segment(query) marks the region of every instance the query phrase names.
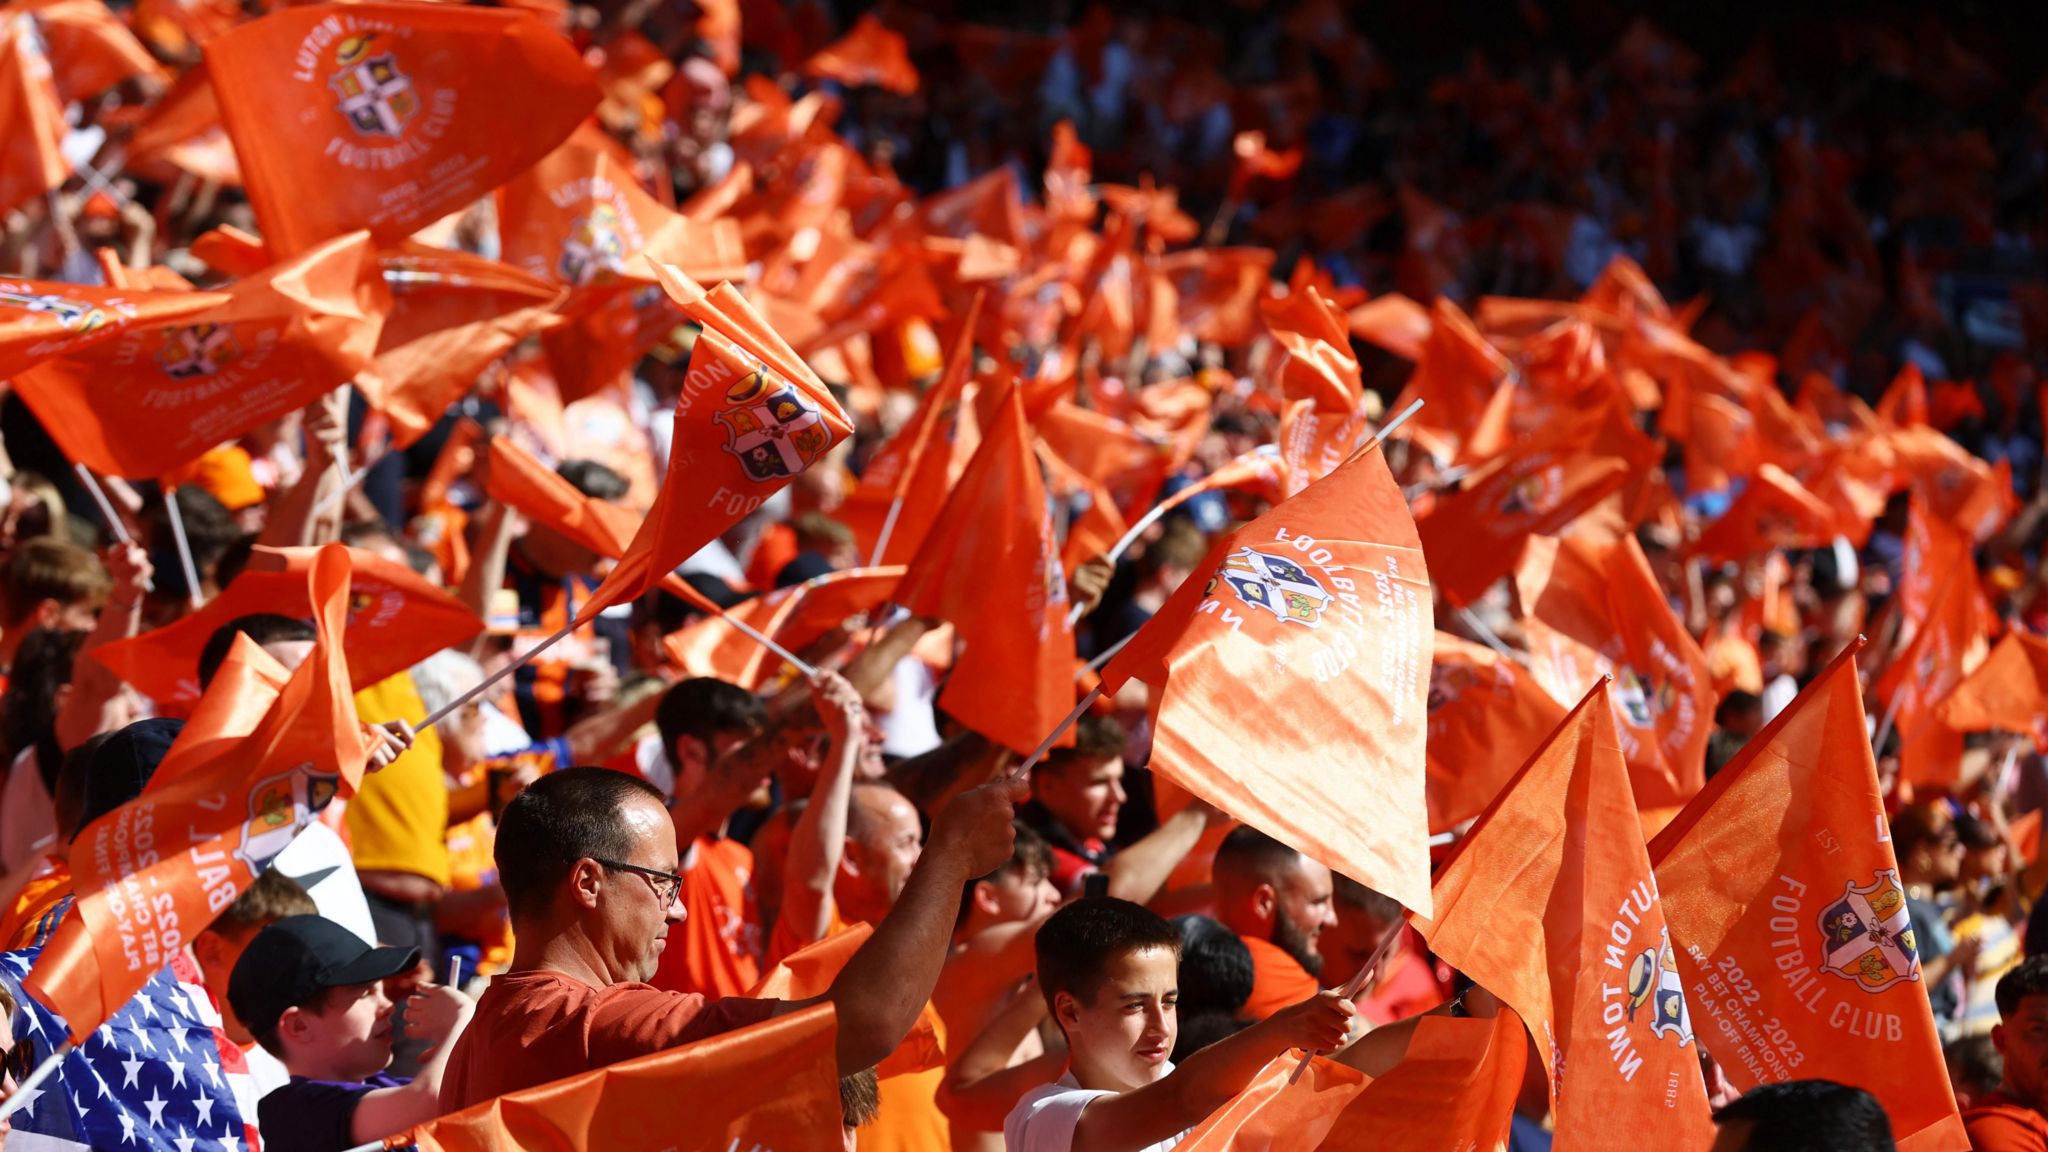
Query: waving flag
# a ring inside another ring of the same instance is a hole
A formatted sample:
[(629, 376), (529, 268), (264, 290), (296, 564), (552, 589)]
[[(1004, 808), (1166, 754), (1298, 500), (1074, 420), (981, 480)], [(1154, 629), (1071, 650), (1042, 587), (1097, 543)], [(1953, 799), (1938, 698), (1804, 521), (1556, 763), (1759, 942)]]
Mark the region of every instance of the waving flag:
[(2012, 632), (1993, 646), (1984, 662), (1965, 678), (1938, 708), (1939, 719), (1950, 727), (1963, 732), (1998, 730), (2031, 734), (2039, 746), (2048, 745), (2048, 641), (2026, 633)]
[(1526, 1022), (1548, 1073), (1558, 1152), (1634, 1151), (1649, 1131), (1670, 1147), (1706, 1147), (1713, 1137), (1692, 1018), (1633, 803), (1606, 681), (1595, 686), (1493, 802), (1437, 876), (1432, 894), (1436, 911), (1415, 921), (1434, 953), (1504, 1001)]
[(1448, 831), (1480, 814), (1513, 775), (1527, 753), (1542, 744), (1566, 713), (1526, 670), (1490, 648), (1436, 632), (1428, 695), (1427, 790), (1429, 829), (1432, 834)]
[(1369, 450), (1226, 538), (1101, 674), (1106, 695), (1135, 678), (1157, 690), (1152, 765), (1156, 771), (1232, 815), (1418, 911), (1429, 908), (1424, 749), (1431, 626), (1429, 578), (1406, 503), (1379, 450)]
[(372, 357), (390, 301), (367, 236), (358, 234), (321, 244), (297, 258), (227, 286), (227, 300), (179, 325), (130, 330), (94, 348), (42, 363), (15, 378), (14, 384), (69, 457), (100, 472), (135, 478), (153, 477), (195, 460), (217, 444), (305, 405), (344, 383)]
[(73, 173), (60, 148), (68, 131), (50, 60), (34, 21), (17, 5), (0, 18), (0, 210), (11, 210), (38, 199), (61, 186)]
[(1709, 525), (1687, 551), (1714, 561), (1740, 561), (1763, 552), (1822, 547), (1840, 532), (1839, 514), (1775, 464), (1761, 465), (1722, 516)]
[(1857, 645), (1842, 653), (1657, 836), (1650, 848), (1674, 948), (1702, 1040), (1738, 1090), (1791, 1079), (1826, 1079), (1862, 1088), (1881, 1098), (1902, 1152), (1966, 1148), (1917, 954), (1868, 737), (1854, 660)]
[(1715, 699), (1704, 654), (1672, 611), (1633, 535), (1606, 546), (1573, 539), (1535, 538), (1516, 577), (1535, 679), (1561, 702), (1587, 690), (1605, 675), (1615, 678), (1610, 692), (1632, 781), (1636, 808), (1676, 808), (1691, 798), (1704, 782), (1704, 755)]
[(888, 28), (870, 12), (862, 15), (844, 37), (816, 53), (801, 65), (801, 74), (816, 79), (830, 79), (849, 86), (874, 86), (903, 95), (914, 95), (919, 89), (919, 77), (909, 58), (904, 36)]
[(830, 572), (795, 585), (770, 592), (729, 610), (726, 616), (710, 616), (693, 622), (664, 639), (666, 651), (688, 676), (711, 676), (757, 690), (780, 669), (782, 661), (732, 623), (739, 620), (797, 654), (855, 614), (870, 611), (890, 600), (905, 570), (901, 565)]
[(1472, 474), (1457, 492), (1441, 496), (1417, 525), (1423, 547), (1444, 597), (1453, 605), (1468, 604), (1486, 593), (1493, 583), (1513, 571), (1530, 537), (1554, 534), (1618, 490), (1629, 480), (1628, 462), (1616, 457), (1587, 455), (1575, 445), (1554, 445), (1546, 438), (1491, 461)]
[(1310, 286), (1300, 292), (1261, 301), (1258, 311), (1278, 343), (1280, 351), (1268, 364), (1267, 373), (1277, 384), (1279, 393), (1288, 400), (1311, 399), (1319, 410), (1348, 415), (1357, 411), (1364, 392), (1359, 363), (1351, 351), (1347, 318), (1342, 310)]
[(348, 550), (331, 544), (322, 550), (306, 574), (319, 639), (255, 730), (207, 764), (146, 786), (141, 796), (84, 827), (72, 846), (78, 904), (50, 939), (25, 983), (32, 995), (59, 1012), (80, 1042), (116, 1013), (190, 938), (197, 935), (343, 790), (354, 791), (368, 754), (354, 708), (342, 642), (350, 588)]
[(468, 205), (547, 154), (594, 108), (600, 95), (593, 75), (570, 43), (535, 14), (465, 6), (406, 3), (325, 4), (285, 8), (219, 36), (204, 47), (209, 73), (266, 241), (277, 256), (295, 255), (335, 236), (367, 228), (379, 242), (401, 239)]
[(0, 278), (0, 378), (14, 377), (27, 367), (49, 358), (73, 353), (129, 332), (167, 324), (226, 303), (230, 297), (214, 292), (152, 291)]

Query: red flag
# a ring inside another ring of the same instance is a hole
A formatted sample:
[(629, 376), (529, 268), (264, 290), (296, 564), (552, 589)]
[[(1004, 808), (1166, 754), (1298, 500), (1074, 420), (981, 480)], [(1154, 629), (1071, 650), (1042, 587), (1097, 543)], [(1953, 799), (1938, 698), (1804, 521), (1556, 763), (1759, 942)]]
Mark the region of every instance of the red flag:
[(219, 443), (306, 405), (346, 381), (371, 359), (390, 300), (367, 236), (361, 233), (328, 242), (252, 278), (228, 285), (226, 302), (192, 317), (191, 324), (132, 330), (88, 351), (43, 363), (15, 378), (14, 385), (70, 457), (100, 472), (136, 478), (155, 476), (194, 460)]
[(1775, 465), (1763, 464), (1724, 513), (1701, 533), (1686, 551), (1713, 561), (1739, 561), (1767, 551), (1822, 547), (1840, 533), (1840, 519), (1836, 511)]
[(230, 298), (226, 294), (177, 291), (153, 291), (0, 278), (0, 378), (15, 377), (29, 366), (50, 358), (73, 353), (128, 332), (161, 326), (223, 304)]
[[(307, 600), (307, 576), (321, 561), (322, 550), (310, 548), (257, 548), (247, 568), (218, 597), (167, 626), (91, 649), (89, 655), (138, 691), (166, 705), (181, 708), (201, 699), (197, 676), (199, 654), (216, 629), (241, 616), (262, 612), (304, 618), (318, 610), (319, 602)], [(467, 607), (404, 566), (356, 548), (344, 550), (354, 572), (345, 605), (347, 630), (337, 639), (347, 664), (349, 683), (360, 689), (401, 672), (442, 648), (467, 642), (483, 630), (483, 622)]]
[(282, 9), (211, 40), (204, 50), (223, 118), (241, 163), (249, 197), (273, 254), (294, 255), (339, 234), (367, 228), (380, 242), (401, 239), (465, 207), (554, 148), (594, 107), (600, 95), (593, 75), (572, 46), (538, 16), (521, 12), (439, 4), (331, 3)]
[(1155, 770), (1224, 810), (1414, 909), (1428, 908), (1424, 741), (1431, 618), (1428, 576), (1412, 518), (1379, 450), (1369, 450), (1226, 538), (1101, 674), (1106, 695), (1135, 678), (1157, 690), (1152, 763)]
[(1534, 750), (1555, 728), (1566, 712), (1524, 669), (1490, 648), (1436, 632), (1428, 698), (1427, 793), (1430, 833), (1447, 832), (1482, 812), (1517, 769), (1525, 750)]
[(1861, 1088), (1880, 1096), (1902, 1152), (1967, 1148), (1921, 972), (1868, 737), (1853, 657), (1860, 643), (1841, 654), (1658, 835), (1650, 847), (1676, 954), (1702, 1041), (1740, 1090), (1791, 1079), (1825, 1079)]
[(329, 544), (301, 575), (315, 609), (316, 644), (252, 733), (224, 748), (217, 759), (146, 786), (141, 797), (96, 820), (78, 835), (73, 866), (78, 900), (74, 913), (62, 922), (23, 984), (64, 1017), (76, 1042), (83, 1042), (185, 944), (211, 923), (274, 857), (342, 791), (353, 792), (366, 763), (367, 749), (353, 704), (342, 641), (351, 587), (348, 550)]
[(72, 166), (62, 155), (61, 146), (67, 131), (62, 103), (53, 76), (52, 67), (34, 23), (13, 8), (0, 31), (0, 210), (11, 210), (38, 199), (61, 186), (72, 174)]
[(1019, 387), (1012, 387), (976, 453), (939, 512), (895, 593), (896, 600), (915, 614), (942, 618), (954, 624), (963, 647), (937, 705), (966, 726), (1009, 748), (1029, 754), (1071, 708), (1075, 699), (1073, 634), (1068, 622), (1068, 594), (1049, 508)]
[(1439, 872), (1432, 893), (1436, 912), (1415, 922), (1436, 955), (1500, 998), (1526, 1022), (1547, 1070), (1560, 1150), (1636, 1150), (1650, 1131), (1671, 1147), (1704, 1148), (1714, 1137), (1684, 988), (1669, 939), (1613, 719), (1615, 709), (1604, 680), (1596, 685), (1499, 795)]
[(913, 95), (919, 90), (919, 76), (910, 61), (904, 37), (886, 27), (871, 13), (864, 13), (846, 35), (804, 61), (800, 69), (803, 75), (816, 79), (830, 79), (850, 87), (873, 86), (903, 95)]
[(1615, 457), (1587, 455), (1574, 445), (1555, 444), (1548, 437), (1488, 463), (1469, 476), (1457, 492), (1441, 496), (1419, 523), (1420, 536), (1441, 593), (1453, 605), (1470, 603), (1484, 594), (1495, 581), (1512, 571), (1531, 536), (1554, 534), (1623, 486), (1628, 479), (1628, 462)]
[(663, 642), (669, 655), (687, 676), (711, 676), (757, 690), (781, 669), (783, 663), (752, 637), (737, 629), (735, 620), (745, 624), (797, 654), (855, 614), (871, 611), (890, 599), (906, 569), (902, 565), (835, 571), (759, 596), (730, 610), (726, 616), (709, 616), (668, 635)]
[(1632, 782), (1635, 807), (1643, 809), (1675, 808), (1690, 799), (1704, 783), (1704, 756), (1715, 700), (1706, 658), (1670, 606), (1635, 538), (1630, 534), (1609, 545), (1541, 537), (1532, 539), (1515, 579), (1532, 659), (1532, 674), (1553, 696), (1563, 701), (1611, 674), (1615, 683), (1602, 695), (1612, 699)]
[(2039, 747), (2048, 747), (2048, 641), (2026, 633), (2011, 632), (1991, 648), (1988, 656), (1937, 709), (1939, 718), (1950, 727), (1963, 732), (1998, 730), (2031, 734)]

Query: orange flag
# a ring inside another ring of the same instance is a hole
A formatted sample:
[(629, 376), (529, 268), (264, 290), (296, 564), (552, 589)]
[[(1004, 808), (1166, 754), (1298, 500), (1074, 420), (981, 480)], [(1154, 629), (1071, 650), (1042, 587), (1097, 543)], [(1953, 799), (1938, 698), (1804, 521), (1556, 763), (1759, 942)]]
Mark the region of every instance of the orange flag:
[(62, 155), (61, 146), (68, 129), (50, 61), (34, 22), (12, 7), (0, 27), (0, 210), (11, 210), (38, 199), (62, 185), (72, 174), (72, 166)]
[(1903, 1152), (1967, 1149), (1923, 981), (1868, 738), (1854, 658), (1860, 642), (1842, 653), (1657, 836), (1650, 847), (1676, 954), (1703, 1042), (1739, 1090), (1790, 1079), (1826, 1079), (1866, 1089), (1883, 1101)]
[(1900, 739), (1900, 777), (1909, 783), (1942, 785), (1954, 782), (1961, 772), (1963, 745), (1960, 732), (1948, 725), (1936, 707), (1959, 686), (1981, 656), (1982, 634), (1978, 590), (1972, 580), (1974, 569), (1966, 565), (1938, 583), (1932, 609), (1905, 650), (1894, 657), (1878, 679), (1875, 693), (1894, 717), (1894, 730)]
[(1500, 384), (1514, 372), (1508, 360), (1487, 342), (1466, 314), (1447, 297), (1439, 297), (1431, 307), (1429, 335), (1422, 345), (1415, 369), (1393, 409), (1399, 411), (1418, 398), (1427, 404), (1406, 426), (1412, 437), (1434, 455), (1448, 457), (1478, 423), (1482, 412)]
[(282, 8), (212, 40), (204, 50), (226, 129), (234, 142), (248, 193), (273, 254), (292, 256), (337, 235), (367, 228), (380, 242), (401, 239), (468, 205), (547, 154), (594, 108), (600, 95), (593, 74), (568, 41), (535, 14), (464, 6), (408, 3), (328, 4)]
[(390, 300), (367, 236), (360, 233), (319, 245), (295, 259), (227, 287), (227, 302), (192, 317), (190, 324), (133, 330), (88, 351), (43, 363), (15, 378), (14, 384), (69, 457), (100, 472), (135, 478), (154, 477), (198, 458), (215, 445), (306, 405), (346, 381), (371, 359)]
[(964, 646), (937, 704), (969, 728), (1011, 749), (1029, 754), (1074, 705), (1074, 640), (1068, 621), (1068, 593), (1049, 507), (1019, 387), (1013, 386), (897, 587), (894, 599), (915, 614), (943, 618), (954, 625)]
[(2012, 632), (1992, 647), (1985, 661), (1960, 683), (1937, 710), (1939, 718), (1950, 727), (1963, 732), (1995, 730), (2029, 733), (2039, 746), (2048, 746), (2048, 641), (2026, 633)]
[(1347, 315), (1352, 334), (1387, 351), (1412, 361), (1420, 359), (1432, 329), (1429, 313), (1412, 300), (1398, 293), (1389, 293), (1370, 300), (1351, 309)]
[(1437, 876), (1432, 894), (1437, 911), (1414, 922), (1438, 956), (1499, 997), (1526, 1021), (1549, 1075), (1558, 1152), (1640, 1149), (1646, 1132), (1672, 1148), (1705, 1148), (1714, 1136), (1684, 991), (1642, 836), (1605, 681), (1600, 681), (1492, 803)]
[(381, 331), (374, 358), (355, 378), (368, 403), (391, 421), (394, 447), (405, 448), (425, 436), (450, 405), (470, 389), (486, 368), (527, 336), (555, 324), (553, 309), (564, 293), (553, 284), (504, 264), (474, 255), (406, 241), (379, 254), (379, 264), (392, 297), (391, 309)]
[(1299, 170), (1303, 160), (1302, 149), (1298, 146), (1278, 151), (1269, 148), (1264, 132), (1251, 131), (1236, 133), (1232, 146), (1235, 159), (1230, 185), (1231, 199), (1240, 199), (1253, 179), (1285, 180), (1294, 176)]
[(135, 36), (102, 0), (33, 0), (12, 6), (13, 12), (32, 11), (44, 41), (60, 97), (66, 102), (88, 100), (131, 78), (164, 76), (164, 70)]
[[(179, 76), (148, 110), (127, 143), (128, 168), (140, 174), (172, 183), (181, 172), (226, 186), (242, 186), (240, 167), (221, 120), (218, 102), (204, 68), (191, 68)], [(225, 269), (212, 262), (195, 241), (191, 253), (227, 274), (244, 274), (246, 270)]]
[[(773, 1149), (777, 1152), (836, 1152), (843, 1147), (833, 1008), (822, 1004), (755, 1025), (500, 1097), (427, 1123), (408, 1134), (421, 1152), (490, 1152), (510, 1148), (604, 1149), (608, 1152), (728, 1152), (732, 1149)], [(674, 1114), (681, 1107), (691, 1117), (687, 1126), (649, 1122), (652, 1117)]]
[(1630, 472), (1626, 461), (1616, 457), (1588, 455), (1569, 444), (1557, 444), (1553, 436), (1491, 461), (1474, 472), (1457, 492), (1440, 496), (1418, 525), (1425, 553), (1430, 557), (1437, 586), (1451, 605), (1467, 604), (1484, 595), (1494, 582), (1512, 571), (1530, 537), (1556, 533), (1623, 486)]
[(1342, 310), (1310, 286), (1301, 292), (1263, 300), (1258, 311), (1281, 348), (1266, 369), (1284, 399), (1311, 399), (1318, 410), (1349, 415), (1358, 409), (1364, 391), (1358, 361), (1351, 351), (1347, 318)]
[(250, 735), (223, 748), (220, 757), (145, 787), (142, 796), (93, 822), (78, 835), (73, 865), (78, 898), (75, 914), (65, 919), (24, 982), (38, 999), (62, 1014), (79, 1043), (132, 997), (184, 944), (203, 930), (336, 795), (354, 791), (366, 763), (367, 749), (356, 714), (342, 644), (350, 594), (350, 561), (346, 548), (328, 544), (301, 575), (315, 610), (316, 645)]
[(1372, 448), (1226, 538), (1101, 674), (1106, 696), (1134, 678), (1155, 689), (1153, 763), (1155, 770), (1229, 813), (1419, 911), (1429, 908), (1424, 749), (1431, 618), (1428, 574), (1407, 505), (1378, 448)]
[(919, 76), (910, 61), (904, 36), (887, 28), (872, 13), (862, 15), (844, 37), (814, 54), (800, 66), (801, 74), (816, 79), (830, 79), (850, 87), (873, 86), (903, 95), (913, 95), (919, 90)]
[[(200, 653), (216, 629), (239, 617), (260, 612), (303, 618), (316, 611), (320, 602), (307, 600), (307, 574), (322, 562), (322, 548), (257, 548), (245, 570), (218, 597), (167, 626), (92, 649), (88, 655), (149, 698), (181, 710), (202, 699), (196, 674)], [(397, 674), (440, 649), (468, 641), (482, 631), (483, 622), (464, 605), (405, 566), (358, 549), (343, 550), (354, 571), (345, 605), (347, 630), (336, 639), (347, 665), (349, 683), (360, 689)]]
[(1151, 507), (1172, 465), (1173, 445), (1167, 437), (1144, 431), (1124, 421), (1064, 400), (1040, 416), (1035, 427), (1048, 446), (1072, 467), (1102, 484), (1124, 517), (1134, 519)]
[(1437, 631), (1434, 644), (1428, 700), (1427, 777), (1428, 828), (1432, 834), (1447, 832), (1482, 812), (1514, 772), (1525, 749), (1533, 750), (1553, 731), (1566, 712), (1523, 668), (1489, 648)]
[(58, 356), (73, 353), (128, 332), (161, 326), (223, 304), (230, 297), (216, 292), (155, 291), (0, 278), (0, 378), (14, 377), (33, 364)]
[(1713, 561), (1740, 561), (1766, 551), (1821, 547), (1838, 535), (1841, 527), (1837, 511), (1811, 493), (1804, 485), (1775, 465), (1763, 463), (1722, 516), (1708, 526), (1686, 551)]
[(906, 569), (902, 566), (851, 569), (823, 574), (799, 584), (769, 592), (732, 609), (724, 616), (710, 616), (693, 622), (664, 638), (668, 654), (688, 676), (712, 676), (752, 689), (759, 689), (782, 669), (782, 661), (732, 623), (737, 619), (797, 654), (855, 614), (870, 611), (890, 599)]
[(592, 619), (607, 606), (634, 599), (656, 586), (690, 556), (832, 451), (851, 431), (851, 421), (814, 372), (798, 358), (737, 290), (723, 282), (708, 292), (673, 267), (654, 264), (663, 288), (702, 330), (697, 338), (674, 417), (674, 433), (667, 477), (646, 518), (617, 565), (585, 603), (578, 620)]
[(488, 472), (485, 486), (488, 497), (525, 515), (535, 523), (556, 532), (594, 553), (612, 560), (622, 556), (637, 527), (633, 513), (609, 502), (588, 497), (504, 436), (493, 437), (488, 448)]
[(1643, 809), (1673, 808), (1687, 802), (1704, 783), (1704, 756), (1715, 700), (1705, 656), (1672, 610), (1633, 535), (1609, 544), (1543, 537), (1533, 538), (1515, 577), (1535, 679), (1557, 699), (1566, 701), (1610, 674), (1615, 682), (1603, 696), (1612, 700), (1633, 785), (1634, 806)]
[(1878, 417), (1888, 423), (1902, 427), (1927, 425), (1929, 421), (1929, 397), (1927, 383), (1919, 365), (1909, 362), (1901, 370), (1879, 400), (1875, 410)]

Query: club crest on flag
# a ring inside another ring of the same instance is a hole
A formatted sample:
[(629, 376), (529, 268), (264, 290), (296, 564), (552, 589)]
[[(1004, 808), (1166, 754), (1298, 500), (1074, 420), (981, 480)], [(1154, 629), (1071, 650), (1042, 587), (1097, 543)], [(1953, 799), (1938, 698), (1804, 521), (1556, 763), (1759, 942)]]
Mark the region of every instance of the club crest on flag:
[(574, 219), (557, 264), (557, 275), (563, 281), (576, 286), (586, 285), (604, 273), (622, 271), (625, 261), (625, 245), (622, 238), (619, 215), (610, 204), (595, 204), (588, 215)]
[(1561, 496), (1563, 469), (1555, 464), (1531, 473), (1515, 482), (1503, 496), (1497, 513), (1502, 516), (1511, 516), (1545, 512), (1556, 506)]
[(1312, 628), (1316, 627), (1332, 597), (1316, 578), (1299, 565), (1287, 559), (1244, 548), (1227, 557), (1218, 571), (1217, 579), (1228, 585), (1241, 601), (1250, 606), (1264, 609), (1280, 620), (1297, 622)]
[(1674, 1037), (1681, 1048), (1692, 1043), (1693, 1032), (1683, 994), (1682, 979), (1678, 971), (1666, 927), (1657, 947), (1641, 951), (1631, 963), (1628, 976), (1628, 1019), (1632, 1024), (1646, 1005), (1650, 1010), (1648, 1020), (1651, 1033), (1659, 1039)]
[(164, 342), (157, 352), (156, 358), (164, 373), (174, 379), (213, 375), (240, 357), (240, 350), (229, 328), (214, 323), (166, 329)]
[(1478, 679), (1470, 665), (1460, 664), (1432, 664), (1426, 706), (1427, 711), (1432, 714), (1461, 697)]
[(1629, 724), (1639, 728), (1649, 728), (1654, 724), (1655, 714), (1669, 709), (1675, 701), (1676, 690), (1668, 678), (1660, 682), (1655, 682), (1637, 672), (1634, 668), (1625, 665), (1618, 668), (1615, 674), (1614, 701)]
[(237, 857), (256, 869), (283, 850), (304, 827), (336, 797), (339, 779), (336, 774), (315, 772), (310, 761), (257, 783), (250, 791), (250, 817), (243, 825), (240, 845), (232, 852)]
[(1822, 970), (1854, 981), (1867, 992), (1879, 992), (1897, 982), (1920, 980), (1920, 967), (1906, 897), (1894, 870), (1880, 870), (1870, 886), (1846, 885), (1844, 895), (1822, 911), (1819, 924), (1824, 943)]
[(51, 294), (30, 294), (0, 291), (0, 304), (16, 307), (33, 313), (50, 315), (64, 328), (82, 334), (94, 331), (110, 322), (110, 317), (102, 310), (90, 304)]
[(831, 446), (830, 431), (818, 409), (793, 385), (774, 380), (765, 368), (750, 372), (726, 394), (730, 406), (713, 417), (727, 428), (726, 450), (736, 456), (752, 480), (764, 482), (798, 474), (817, 461)]
[(336, 52), (335, 63), (339, 69), (328, 82), (340, 98), (339, 109), (358, 133), (365, 135), (399, 137), (419, 109), (419, 99), (410, 79), (401, 72), (394, 53), (388, 51), (372, 56), (374, 33), (343, 39)]

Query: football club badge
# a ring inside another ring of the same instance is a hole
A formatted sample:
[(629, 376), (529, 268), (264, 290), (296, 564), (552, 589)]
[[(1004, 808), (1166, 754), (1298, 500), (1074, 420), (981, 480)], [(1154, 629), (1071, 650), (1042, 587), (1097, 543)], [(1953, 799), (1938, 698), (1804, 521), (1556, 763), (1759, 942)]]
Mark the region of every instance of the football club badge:
[(165, 374), (174, 379), (185, 379), (213, 375), (238, 358), (240, 352), (229, 328), (214, 323), (165, 329), (165, 340), (155, 357)]
[(339, 70), (328, 81), (339, 97), (339, 109), (358, 134), (398, 138), (419, 109), (419, 99), (410, 79), (399, 70), (395, 55), (388, 51), (372, 55), (375, 35), (361, 35), (342, 40), (334, 58)]
[(616, 273), (624, 268), (625, 254), (618, 215), (610, 204), (593, 205), (589, 214), (574, 221), (569, 235), (564, 241), (557, 267), (558, 279), (575, 286), (582, 286), (609, 272)]
[(0, 304), (20, 308), (32, 313), (52, 316), (62, 328), (81, 334), (92, 332), (110, 322), (110, 318), (106, 313), (90, 304), (51, 294), (29, 294), (0, 291)]
[(1247, 605), (1268, 611), (1282, 621), (1293, 621), (1312, 628), (1317, 626), (1332, 597), (1317, 579), (1292, 560), (1246, 548), (1231, 554), (1222, 564), (1217, 576)]
[(1628, 975), (1628, 1019), (1633, 1023), (1642, 1009), (1649, 1008), (1648, 1022), (1653, 1035), (1659, 1039), (1674, 1037), (1681, 1048), (1693, 1041), (1693, 1032), (1683, 995), (1682, 982), (1671, 947), (1668, 928), (1662, 932), (1658, 947), (1641, 951), (1631, 963)]
[(818, 409), (793, 385), (775, 380), (766, 369), (749, 372), (726, 396), (730, 406), (713, 417), (727, 429), (726, 450), (736, 456), (751, 479), (763, 482), (793, 476), (817, 461), (831, 446), (830, 431)]
[(338, 775), (314, 772), (312, 764), (308, 762), (259, 782), (250, 791), (250, 818), (243, 823), (241, 843), (232, 853), (255, 869), (276, 855), (334, 799), (338, 791)]
[(1878, 992), (1900, 981), (1918, 981), (1921, 972), (1906, 896), (1894, 870), (1880, 870), (1869, 886), (1846, 885), (1844, 895), (1822, 911), (1819, 925), (1823, 938), (1823, 970), (1854, 981), (1865, 991)]
[(1671, 681), (1656, 682), (1638, 672), (1632, 667), (1624, 665), (1616, 668), (1613, 697), (1625, 720), (1633, 727), (1646, 728), (1653, 726), (1657, 712), (1669, 709), (1675, 703), (1676, 693)]
[(1447, 664), (1433, 662), (1430, 669), (1430, 680), (1426, 703), (1427, 711), (1432, 714), (1461, 697), (1479, 678), (1470, 666), (1463, 664)]

